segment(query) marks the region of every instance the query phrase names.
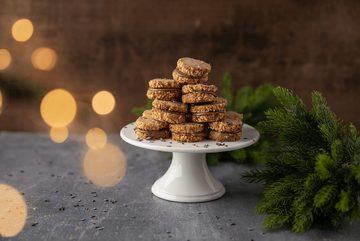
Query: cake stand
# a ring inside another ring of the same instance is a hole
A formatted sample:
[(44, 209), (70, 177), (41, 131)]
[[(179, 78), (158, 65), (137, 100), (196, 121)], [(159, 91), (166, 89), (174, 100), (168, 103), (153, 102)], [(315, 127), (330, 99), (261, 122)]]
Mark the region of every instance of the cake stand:
[(141, 140), (137, 138), (134, 131), (135, 123), (130, 123), (122, 128), (120, 135), (122, 139), (132, 145), (147, 149), (166, 152), (172, 152), (172, 161), (170, 166), (166, 173), (153, 184), (151, 190), (154, 195), (160, 198), (171, 201), (180, 202), (201, 202), (208, 201), (220, 198), (225, 192), (225, 188), (211, 173), (208, 168), (206, 160), (206, 153), (212, 153), (229, 151), (247, 147), (257, 142), (260, 136), (258, 131), (250, 125), (244, 124), (242, 131), (242, 136), (241, 140), (234, 142), (218, 142), (210, 140), (206, 140), (199, 142), (188, 143), (175, 141), (170, 139), (160, 140)]

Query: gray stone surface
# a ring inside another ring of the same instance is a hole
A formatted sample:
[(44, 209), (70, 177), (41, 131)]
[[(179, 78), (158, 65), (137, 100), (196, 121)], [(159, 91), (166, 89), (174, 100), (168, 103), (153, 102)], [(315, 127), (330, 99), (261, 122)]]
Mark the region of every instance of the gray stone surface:
[[(314, 229), (304, 234), (294, 234), (288, 231), (262, 232), (261, 223), (264, 217), (255, 214), (254, 208), (261, 195), (261, 186), (244, 183), (239, 175), (249, 167), (229, 163), (225, 163), (211, 168), (215, 176), (221, 180), (227, 189), (226, 195), (218, 200), (205, 203), (184, 204), (165, 201), (153, 196), (150, 190), (152, 183), (163, 174), (169, 164), (169, 154), (145, 150), (131, 146), (121, 141), (119, 137), (112, 136), (110, 141), (121, 147), (127, 158), (128, 169), (125, 177), (116, 187), (100, 188), (92, 184), (85, 178), (82, 168), (82, 158), (85, 150), (85, 146), (81, 137), (73, 137), (64, 144), (53, 144), (46, 135), (28, 134), (0, 133), (0, 183), (5, 183), (14, 187), (24, 194), (28, 209), (27, 223), (19, 235), (8, 240), (84, 240), (88, 241), (97, 240), (213, 240), (274, 240), (278, 241), (313, 240), (359, 240), (360, 234), (359, 223), (343, 226), (338, 231)], [(80, 198), (82, 206), (74, 207)], [(59, 207), (65, 207), (65, 211), (59, 211)], [(77, 196), (71, 199), (70, 194)], [(103, 227), (100, 231), (96, 226)], [(97, 192), (96, 198), (92, 192)]]

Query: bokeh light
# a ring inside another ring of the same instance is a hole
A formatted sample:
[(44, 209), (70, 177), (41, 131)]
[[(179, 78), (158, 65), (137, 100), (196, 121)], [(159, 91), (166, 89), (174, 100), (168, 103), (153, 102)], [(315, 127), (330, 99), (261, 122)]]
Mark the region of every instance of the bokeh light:
[(85, 137), (85, 140), (88, 147), (92, 149), (100, 149), (104, 147), (107, 143), (107, 136), (105, 132), (105, 131), (100, 128), (91, 128), (87, 133)]
[(57, 127), (52, 127), (49, 134), (52, 141), (56, 143), (62, 143), (68, 138), (69, 134), (68, 128), (66, 127), (61, 127), (55, 128)]
[(24, 42), (30, 39), (33, 34), (34, 28), (32, 22), (28, 19), (18, 19), (13, 25), (11, 30), (13, 38), (17, 41), (20, 42)]
[(4, 184), (0, 184), (0, 237), (13, 237), (21, 232), (26, 222), (27, 214), (27, 206), (25, 201), (22, 195), (14, 188), (8, 185)]
[(46, 124), (52, 127), (64, 127), (71, 123), (75, 117), (77, 109), (76, 103), (74, 98), (71, 93), (63, 89), (56, 89), (47, 93), (41, 101), (40, 110), (41, 115)]
[(100, 115), (104, 115), (108, 114), (114, 109), (115, 105), (115, 99), (113, 95), (110, 92), (106, 91), (99, 91), (93, 96), (92, 101), (92, 105), (93, 109), (96, 113)]
[(44, 71), (48, 71), (52, 70), (55, 66), (57, 62), (57, 56), (56, 52), (52, 49), (44, 47), (40, 47), (42, 48), (38, 48), (32, 53), (31, 60), (32, 64), (35, 69), (43, 70)]
[(103, 187), (109, 187), (114, 186), (120, 182), (123, 178), (125, 176), (126, 170), (127, 161), (122, 151), (117, 147), (111, 144), (106, 144), (103, 148), (95, 150), (89, 148), (84, 157), (83, 163), (84, 173), (87, 178), (93, 183), (98, 186)]
[(3, 70), (9, 67), (11, 63), (12, 59), (11, 55), (9, 51), (5, 49), (0, 49), (0, 70)]

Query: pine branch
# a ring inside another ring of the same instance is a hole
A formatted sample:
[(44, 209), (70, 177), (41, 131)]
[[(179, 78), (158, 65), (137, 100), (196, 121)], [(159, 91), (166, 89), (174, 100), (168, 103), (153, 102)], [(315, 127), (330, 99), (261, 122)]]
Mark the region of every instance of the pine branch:
[(283, 88), (276, 88), (273, 92), (282, 106), (266, 111), (266, 120), (259, 124), (261, 131), (277, 140), (277, 144), (273, 146), (270, 154), (272, 158), (268, 160), (264, 169), (248, 171), (243, 177), (250, 182), (262, 182), (266, 185), (263, 197), (257, 206), (257, 211), (268, 215), (264, 222), (264, 228), (290, 227), (295, 232), (303, 232), (312, 227), (315, 223), (321, 226), (331, 225), (335, 227), (346, 219), (352, 220), (360, 217), (360, 213), (358, 197), (360, 193), (360, 138), (355, 126), (351, 125), (345, 128), (328, 106), (324, 97), (318, 92), (312, 93), (312, 110), (306, 110), (302, 100), (290, 91)]

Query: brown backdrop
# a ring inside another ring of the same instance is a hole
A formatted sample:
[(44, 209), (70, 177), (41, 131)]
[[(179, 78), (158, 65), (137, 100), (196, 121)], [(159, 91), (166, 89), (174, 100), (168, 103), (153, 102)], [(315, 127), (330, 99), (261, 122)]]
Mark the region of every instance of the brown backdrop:
[[(49, 89), (57, 87), (65, 88), (73, 93), (80, 107), (76, 120), (73, 125), (73, 129), (80, 130), (97, 125), (111, 131), (117, 131), (124, 124), (136, 118), (130, 113), (131, 108), (145, 104), (145, 94), (148, 80), (155, 77), (170, 77), (178, 57), (190, 56), (206, 60), (213, 65), (210, 81), (219, 85), (223, 71), (229, 71), (233, 76), (235, 89), (247, 84), (255, 86), (266, 82), (270, 82), (291, 88), (308, 101), (311, 90), (320, 90), (325, 94), (333, 110), (346, 121), (352, 121), (359, 126), (360, 62), (360, 0), (342, 1), (279, 0), (275, 1), (257, 0), (227, 1), (179, 1), (157, 0), (148, 1), (120, 0), (101, 1), (97, 0), (56, 1), (46, 0), (2, 0), (0, 8), (0, 47), (7, 47), (13, 54), (13, 63), (6, 73), (23, 77), (28, 81)], [(4, 111), (0, 117), (0, 128), (4, 130), (45, 130), (46, 126), (42, 122), (38, 112), (39, 100), (14, 100), (6, 102)], [(47, 46), (56, 50), (59, 60), (58, 65), (50, 72), (35, 71), (29, 62), (32, 50), (41, 46)], [(100, 117), (94, 114), (89, 106), (92, 94), (104, 88), (113, 92), (117, 100), (116, 110), (108, 116)], [(11, 37), (9, 32), (12, 24), (16, 19), (26, 17), (33, 21), (35, 28), (34, 36), (27, 43), (17, 43)]]

